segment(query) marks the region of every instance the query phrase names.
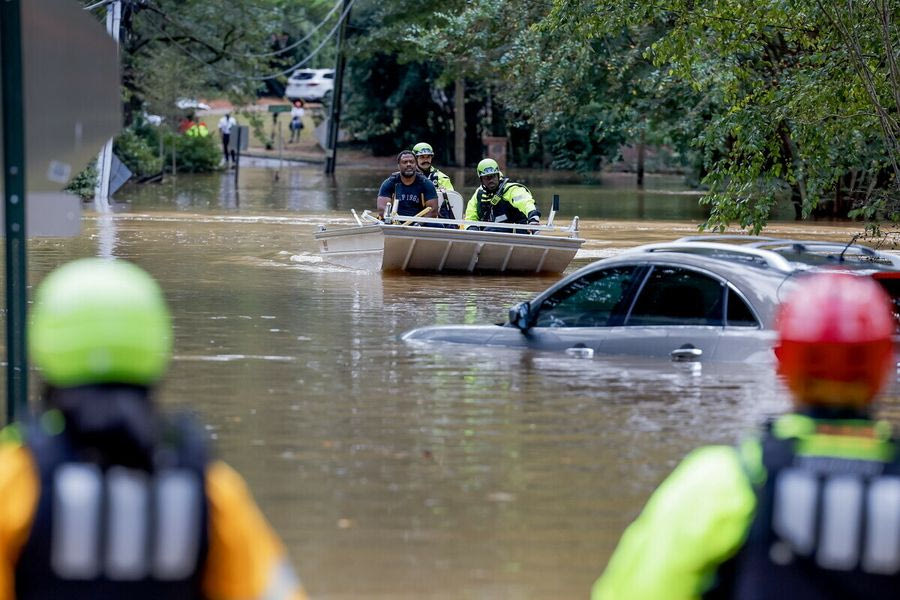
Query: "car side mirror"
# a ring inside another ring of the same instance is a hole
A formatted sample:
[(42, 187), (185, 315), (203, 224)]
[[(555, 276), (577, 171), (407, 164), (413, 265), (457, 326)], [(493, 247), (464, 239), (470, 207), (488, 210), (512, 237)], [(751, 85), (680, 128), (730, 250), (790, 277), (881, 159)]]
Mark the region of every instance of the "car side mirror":
[(527, 331), (531, 325), (531, 306), (529, 302), (522, 302), (512, 307), (509, 312), (509, 324), (523, 331)]

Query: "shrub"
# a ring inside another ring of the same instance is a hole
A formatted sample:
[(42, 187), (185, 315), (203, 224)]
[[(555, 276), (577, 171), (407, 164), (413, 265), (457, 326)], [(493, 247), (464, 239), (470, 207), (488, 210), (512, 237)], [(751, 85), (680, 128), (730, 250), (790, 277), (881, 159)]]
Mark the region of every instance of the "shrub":
[(63, 190), (79, 196), (83, 200), (89, 200), (94, 198), (95, 190), (98, 179), (98, 172), (96, 166), (96, 159), (86, 166), (87, 167), (74, 177)]
[(213, 134), (203, 137), (196, 137), (179, 134), (169, 134), (166, 145), (171, 153), (172, 138), (175, 142), (177, 170), (181, 172), (210, 172), (218, 169), (221, 159), (221, 150)]
[(147, 139), (138, 134), (134, 129), (130, 128), (122, 132), (114, 141), (114, 152), (118, 157), (132, 172), (136, 177), (141, 178), (159, 173), (162, 169), (162, 160), (158, 155), (158, 149), (150, 144)]

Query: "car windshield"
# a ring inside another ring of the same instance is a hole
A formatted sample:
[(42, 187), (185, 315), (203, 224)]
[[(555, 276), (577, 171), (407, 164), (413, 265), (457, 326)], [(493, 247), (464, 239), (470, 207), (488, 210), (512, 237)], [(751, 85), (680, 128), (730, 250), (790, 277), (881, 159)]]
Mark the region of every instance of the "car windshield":
[(292, 79), (297, 80), (308, 80), (313, 78), (314, 74), (309, 72), (305, 72), (303, 73), (296, 73), (292, 75)]
[(897, 332), (900, 333), (900, 278), (880, 274), (873, 277), (888, 294), (891, 298), (893, 311)]

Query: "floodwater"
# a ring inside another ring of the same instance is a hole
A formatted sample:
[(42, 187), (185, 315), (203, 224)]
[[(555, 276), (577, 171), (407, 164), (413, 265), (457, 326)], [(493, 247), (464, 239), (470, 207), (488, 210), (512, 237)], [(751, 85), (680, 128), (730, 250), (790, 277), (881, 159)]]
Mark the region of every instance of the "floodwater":
[[(265, 513), (283, 538), (311, 596), (322, 599), (377, 598), (585, 598), (622, 531), (655, 486), (689, 449), (703, 443), (734, 443), (761, 418), (787, 408), (786, 394), (769, 367), (694, 365), (620, 357), (575, 358), (558, 355), (482, 348), (406, 346), (397, 335), (414, 326), (436, 323), (503, 321), (509, 306), (552, 284), (557, 278), (386, 275), (334, 267), (320, 261), (311, 235), (321, 223), (350, 223), (349, 208), (370, 208), (384, 173), (370, 170), (344, 171), (333, 181), (314, 167), (270, 169), (244, 167), (237, 186), (232, 175), (181, 176), (174, 182), (125, 189), (117, 198), (130, 204), (109, 213), (86, 212), (82, 236), (65, 240), (34, 240), (28, 248), (32, 282), (68, 259), (96, 255), (133, 259), (162, 283), (175, 316), (175, 360), (159, 397), (165, 405), (199, 412), (222, 457), (244, 474)], [(706, 215), (676, 177), (650, 179), (639, 197), (625, 176), (613, 176), (593, 185), (533, 174), (529, 182), (545, 206), (554, 191), (562, 196), (561, 224), (578, 214), (587, 243), (571, 268), (640, 243), (691, 235)], [(859, 228), (851, 224), (787, 224), (775, 228), (787, 234), (846, 239)]]

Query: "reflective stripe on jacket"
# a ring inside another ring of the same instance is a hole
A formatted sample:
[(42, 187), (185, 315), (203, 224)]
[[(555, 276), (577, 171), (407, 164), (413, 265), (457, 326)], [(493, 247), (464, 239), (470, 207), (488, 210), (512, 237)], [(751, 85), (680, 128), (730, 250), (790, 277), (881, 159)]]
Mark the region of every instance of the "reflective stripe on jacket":
[(503, 179), (496, 193), (490, 194), (480, 186), (467, 203), (464, 219), (474, 221), (520, 223), (526, 223), (529, 218), (540, 216), (530, 191), (524, 185)]
[(875, 598), (896, 596), (900, 566), (900, 471), (888, 425), (860, 420), (823, 421), (792, 414), (779, 418), (760, 440), (750, 440), (738, 449), (723, 446), (705, 447), (692, 452), (654, 492), (640, 516), (627, 528), (605, 571), (593, 587), (592, 600), (735, 598), (787, 598), (801, 600), (808, 598)]
[[(220, 600), (306, 600), (306, 595), (287, 558), (281, 543), (257, 507), (241, 477), (224, 463), (215, 460), (206, 467), (204, 489), (208, 518), (206, 558), (191, 596)], [(15, 436), (0, 436), (0, 460), (0, 600), (23, 600), (27, 595), (17, 595), (16, 589), (25, 582), (17, 581), (17, 571), (29, 540), (33, 536), (41, 493), (41, 481), (35, 456), (29, 447), (15, 441)], [(127, 598), (142, 597), (141, 584), (136, 584), (139, 593), (129, 592)], [(107, 569), (108, 558), (96, 554)], [(101, 597), (91, 589), (90, 598)]]

